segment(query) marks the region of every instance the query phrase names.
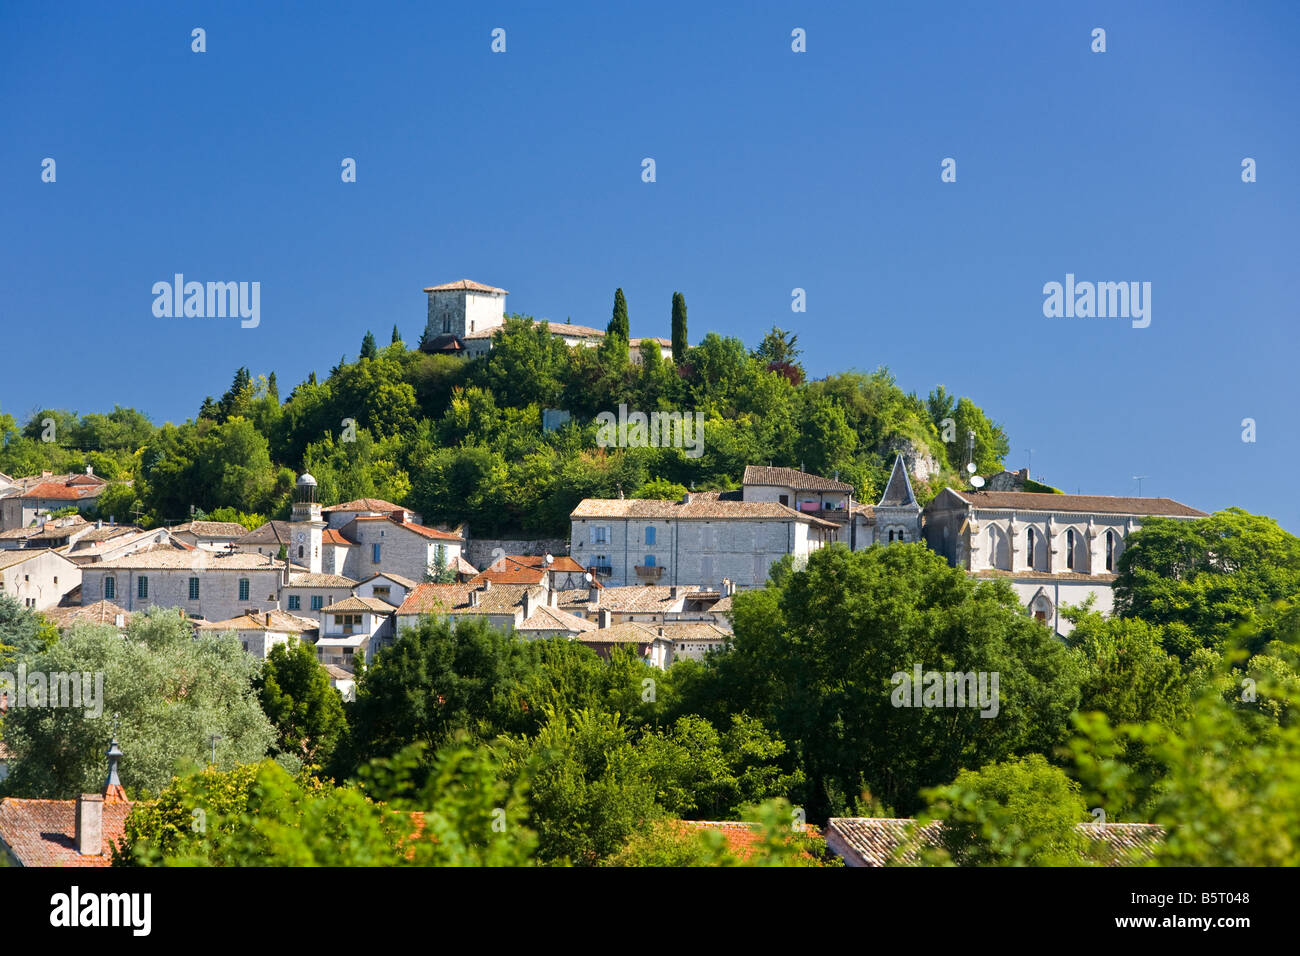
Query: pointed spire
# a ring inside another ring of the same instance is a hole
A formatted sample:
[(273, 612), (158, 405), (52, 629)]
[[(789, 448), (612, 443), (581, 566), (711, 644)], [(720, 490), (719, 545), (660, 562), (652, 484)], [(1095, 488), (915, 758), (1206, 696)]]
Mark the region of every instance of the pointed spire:
[(118, 768), (120, 760), (124, 754), (118, 745), (117, 734), (119, 723), (118, 714), (114, 713), (113, 734), (106, 755), (109, 759), (109, 770), (103, 793), (104, 802), (108, 803), (117, 802), (128, 802), (125, 791), (121, 783), (118, 772)]
[(881, 500), (876, 507), (886, 507), (911, 506), (916, 504), (915, 496), (911, 485), (906, 466), (900, 453), (896, 458), (891, 476)]

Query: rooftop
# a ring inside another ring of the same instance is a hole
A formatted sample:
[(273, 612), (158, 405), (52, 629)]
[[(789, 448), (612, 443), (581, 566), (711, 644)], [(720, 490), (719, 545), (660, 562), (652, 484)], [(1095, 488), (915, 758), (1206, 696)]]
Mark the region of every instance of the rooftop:
[(744, 501), (739, 499), (739, 492), (723, 492), (712, 491), (689, 493), (684, 500), (645, 499), (583, 499), (571, 513), (571, 519), (602, 518), (684, 520), (711, 520), (724, 519), (797, 521), (824, 528), (839, 528), (837, 524), (801, 513), (779, 503)]
[(843, 492), (852, 493), (854, 489), (853, 485), (791, 468), (766, 466), (747, 465), (741, 483), (746, 486), (764, 486), (787, 487), (798, 490)]
[(1206, 513), (1168, 498), (1156, 498), (1055, 494), (1050, 493), (953, 490), (955, 496), (977, 508), (996, 510), (1085, 513), (1143, 516), (1187, 517), (1191, 518), (1206, 517)]
[(443, 291), (468, 291), (508, 295), (507, 290), (487, 285), (466, 279), (424, 288), (425, 293)]

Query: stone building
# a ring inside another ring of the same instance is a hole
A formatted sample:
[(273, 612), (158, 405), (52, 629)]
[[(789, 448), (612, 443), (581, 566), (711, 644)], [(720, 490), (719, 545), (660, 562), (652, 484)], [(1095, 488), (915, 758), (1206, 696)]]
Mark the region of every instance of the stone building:
[(223, 621), (250, 612), (259, 612), (278, 609), (281, 590), (290, 571), (303, 572), (302, 568), (288, 569), (272, 556), (236, 552), (222, 554), (199, 549), (185, 549), (166, 546), (82, 567), (81, 599), (84, 606), (102, 600), (113, 602), (133, 613), (154, 606), (182, 609), (187, 617)]
[(725, 577), (740, 587), (755, 587), (765, 584), (770, 566), (786, 554), (805, 559), (809, 553), (835, 540), (839, 525), (775, 502), (745, 501), (741, 492), (689, 492), (679, 501), (639, 499), (583, 499), (571, 514), (571, 557), (611, 587), (638, 583), (716, 587)]
[(38, 610), (53, 608), (82, 582), (82, 569), (54, 550), (24, 548), (0, 551), (0, 593), (16, 599), (21, 605)]
[(944, 489), (924, 510), (924, 539), (930, 548), (976, 577), (1006, 578), (1035, 616), (1062, 634), (1068, 634), (1073, 626), (1059, 614), (1062, 604), (1077, 604), (1094, 594), (1096, 610), (1109, 614), (1113, 606), (1112, 585), (1128, 537), (1149, 517), (1188, 519), (1206, 517), (1205, 513), (1168, 498), (1141, 498)]

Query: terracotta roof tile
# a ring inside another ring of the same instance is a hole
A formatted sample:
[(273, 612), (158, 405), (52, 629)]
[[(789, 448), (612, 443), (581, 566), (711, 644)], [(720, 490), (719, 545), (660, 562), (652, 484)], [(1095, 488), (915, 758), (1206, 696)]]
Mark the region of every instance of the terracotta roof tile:
[(798, 490), (851, 492), (855, 489), (851, 484), (790, 468), (766, 466), (748, 465), (745, 469), (742, 480), (743, 485), (787, 487)]
[(111, 862), (111, 846), (122, 838), (126, 818), (132, 808), (130, 803), (105, 800), (102, 809), (104, 854), (96, 856), (81, 856), (74, 847), (76, 801), (8, 798), (0, 801), (0, 839), (24, 866), (108, 866)]

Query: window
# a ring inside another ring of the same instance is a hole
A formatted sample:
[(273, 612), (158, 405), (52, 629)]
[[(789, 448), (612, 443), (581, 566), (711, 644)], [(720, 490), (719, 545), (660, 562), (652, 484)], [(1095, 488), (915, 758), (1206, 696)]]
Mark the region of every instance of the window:
[(312, 611), (320, 611), (324, 605), (322, 596), (318, 595), (311, 596), (310, 607)]
[(779, 496), (779, 503), (784, 506), (788, 506), (789, 502), (789, 496), (783, 494)]
[(597, 526), (593, 528), (593, 544), (606, 544), (610, 541), (608, 534), (609, 530), (607, 526)]
[(645, 528), (645, 544), (648, 546), (654, 546), (656, 543), (656, 529), (652, 526)]
[(380, 564), (381, 558), (381, 543), (374, 543), (372, 546), (372, 563)]
[(249, 587), (249, 579), (245, 578), (241, 578), (238, 582), (238, 600), (243, 601), (247, 601), (249, 598), (250, 585)]
[(647, 554), (644, 559), (646, 567), (655, 567), (655, 556), (651, 554)]
[(387, 586), (375, 586), (373, 589), (373, 595), (377, 598), (387, 599), (391, 593), (391, 587)]
[(1109, 573), (1114, 570), (1115, 547), (1115, 536), (1112, 530), (1106, 532), (1106, 554), (1105, 563), (1106, 569)]
[(116, 582), (114, 577), (110, 576), (104, 579), (104, 599), (110, 601), (115, 600), (116, 595), (115, 590)]
[(895, 534), (893, 530), (888, 531), (888, 540), (890, 544), (894, 541)]
[(1074, 552), (1075, 546), (1075, 533), (1073, 529), (1068, 529), (1066, 535), (1066, 540), (1067, 554), (1066, 563), (1067, 569), (1073, 570), (1075, 566)]
[(300, 610), (300, 595), (288, 595), (288, 610), (293, 611)]
[(137, 597), (140, 599), (148, 599), (148, 578), (144, 576), (139, 576), (137, 579)]
[(1035, 529), (1029, 528), (1026, 533), (1026, 567), (1030, 569), (1034, 569), (1035, 559)]
[(304, 557), (304, 547), (301, 545), (299, 545), (297, 551), (298, 549), (298, 556), (300, 559)]
[(195, 601), (199, 600), (200, 586), (198, 577), (190, 576), (188, 584), (188, 600)]

